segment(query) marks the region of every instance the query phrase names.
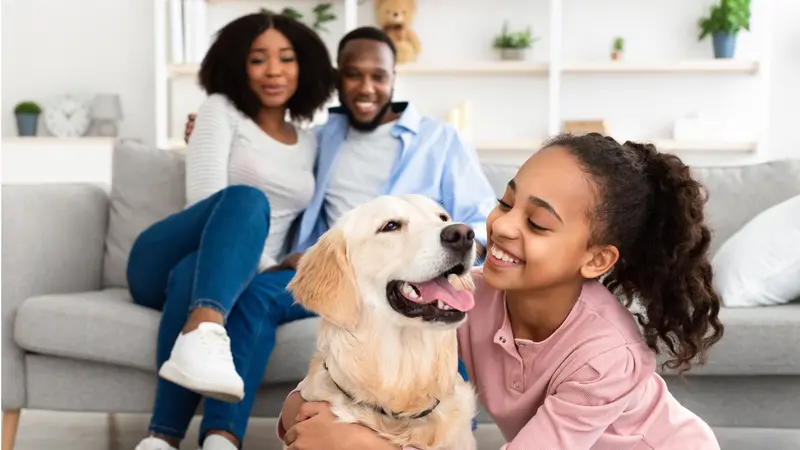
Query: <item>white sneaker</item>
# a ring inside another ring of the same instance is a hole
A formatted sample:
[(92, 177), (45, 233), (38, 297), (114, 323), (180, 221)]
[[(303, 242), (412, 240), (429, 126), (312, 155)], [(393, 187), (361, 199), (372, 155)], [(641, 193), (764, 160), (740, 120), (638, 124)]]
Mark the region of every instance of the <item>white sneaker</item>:
[(202, 450), (238, 450), (238, 448), (231, 442), (227, 439), (219, 435), (211, 434), (204, 439), (203, 444)]
[(169, 358), (161, 367), (159, 371), (159, 376), (176, 384), (205, 396), (227, 402), (234, 403), (242, 400), (244, 396), (244, 384), (235, 367), (230, 347), (230, 340), (224, 327), (218, 324), (210, 322), (203, 322), (193, 331), (179, 335), (174, 345)]
[(173, 447), (165, 441), (159, 438), (153, 437), (152, 436), (144, 439), (135, 447), (135, 450), (178, 450), (177, 448)]

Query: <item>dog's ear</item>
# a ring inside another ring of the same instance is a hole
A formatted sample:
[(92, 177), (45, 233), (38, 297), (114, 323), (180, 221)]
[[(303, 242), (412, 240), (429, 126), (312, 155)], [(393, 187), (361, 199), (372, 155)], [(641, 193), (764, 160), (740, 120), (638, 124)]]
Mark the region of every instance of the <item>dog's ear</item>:
[(334, 324), (352, 331), (358, 323), (360, 312), (360, 301), (355, 278), (346, 254), (346, 241), (344, 235), (340, 230), (332, 229), (327, 232), (300, 258), (296, 273), (287, 287), (298, 303)]

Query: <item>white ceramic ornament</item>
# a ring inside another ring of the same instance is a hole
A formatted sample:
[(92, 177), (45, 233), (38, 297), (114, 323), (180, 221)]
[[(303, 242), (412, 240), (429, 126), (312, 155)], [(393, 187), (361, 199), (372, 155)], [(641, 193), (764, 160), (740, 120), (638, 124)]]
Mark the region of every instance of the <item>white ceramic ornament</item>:
[(76, 137), (85, 135), (89, 128), (91, 123), (91, 112), (88, 104), (68, 95), (65, 95), (58, 98), (45, 108), (44, 115), (44, 121), (47, 128), (53, 136), (62, 137)]

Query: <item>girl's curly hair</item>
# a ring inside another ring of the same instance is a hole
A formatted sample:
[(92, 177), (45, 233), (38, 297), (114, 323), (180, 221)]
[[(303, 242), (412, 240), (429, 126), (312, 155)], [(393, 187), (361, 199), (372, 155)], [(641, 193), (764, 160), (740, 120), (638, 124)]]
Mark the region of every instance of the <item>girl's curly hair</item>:
[(594, 181), (597, 188), (596, 210), (589, 212), (593, 230), (592, 243), (615, 245), (619, 251), (619, 262), (602, 279), (603, 284), (629, 307), (635, 300), (643, 306), (645, 314), (636, 314), (647, 344), (654, 352), (659, 353), (659, 341), (665, 346), (672, 358), (664, 363), (671, 369), (688, 370), (696, 356), (700, 365), (705, 363), (707, 349), (721, 339), (724, 327), (719, 320), (720, 299), (712, 285), (712, 271), (708, 256), (711, 233), (704, 220), (705, 192), (702, 185), (692, 178), (689, 168), (675, 155), (659, 153), (653, 145), (627, 141), (623, 144), (597, 133), (584, 135), (560, 135), (548, 142), (547, 147), (558, 146), (568, 149)]

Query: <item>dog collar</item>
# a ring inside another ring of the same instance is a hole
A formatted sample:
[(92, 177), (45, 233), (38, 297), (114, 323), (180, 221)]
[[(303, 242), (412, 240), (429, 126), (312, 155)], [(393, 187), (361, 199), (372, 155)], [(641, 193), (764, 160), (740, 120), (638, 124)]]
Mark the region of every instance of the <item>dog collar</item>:
[(323, 367), (328, 373), (333, 383), (348, 399), (356, 403), (370, 408), (377, 412), (395, 419), (401, 419), (405, 418), (412, 419), (419, 419), (431, 414), (440, 403), (440, 399), (435, 399), (434, 405), (428, 409), (410, 416), (404, 416), (403, 414), (385, 410), (384, 408), (376, 404), (357, 401), (351, 393), (341, 387), (335, 380), (331, 374), (325, 361), (323, 361)]

